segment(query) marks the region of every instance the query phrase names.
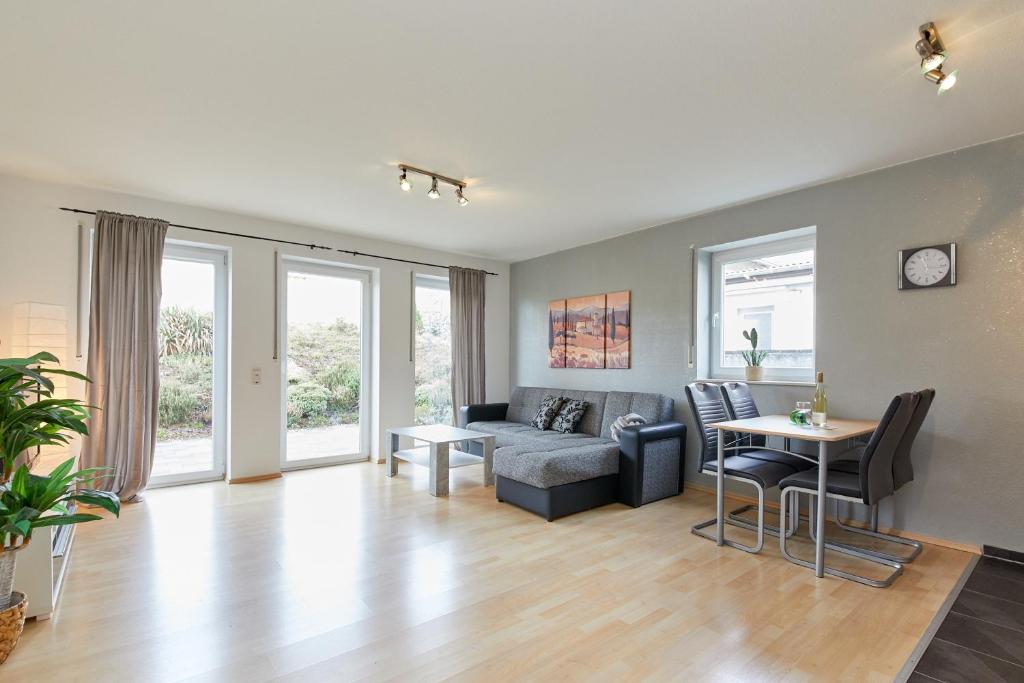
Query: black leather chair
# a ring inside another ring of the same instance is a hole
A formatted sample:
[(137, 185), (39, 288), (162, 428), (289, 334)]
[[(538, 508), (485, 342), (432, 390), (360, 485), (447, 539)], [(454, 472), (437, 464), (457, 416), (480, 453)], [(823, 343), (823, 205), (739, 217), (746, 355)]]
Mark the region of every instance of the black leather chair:
[[(934, 389), (929, 388), (917, 392), (918, 400), (912, 416), (906, 430), (897, 447), (893, 462), (893, 486), (896, 491), (914, 479), (911, 455), (913, 444), (927, 415), (936, 393)], [(888, 534), (878, 532), (878, 504), (870, 506), (868, 528), (852, 525), (840, 518), (837, 509), (836, 522), (842, 528), (851, 532), (883, 540), (912, 548), (910, 555), (896, 555), (876, 549), (861, 549), (851, 545), (846, 546), (887, 559), (905, 563), (912, 562), (920, 553), (923, 547), (920, 542)], [(859, 460), (839, 460), (830, 470), (836, 470), (856, 474), (859, 470)], [(854, 450), (865, 448), (861, 445)]]
[[(763, 540), (766, 529), (764, 521), (764, 490), (777, 486), (780, 481), (803, 468), (804, 464), (796, 465), (778, 461), (777, 454), (748, 445), (725, 442), (724, 478), (743, 482), (753, 486), (758, 493), (757, 526), (752, 526), (737, 520), (726, 520), (731, 525), (754, 529), (757, 533), (757, 544), (751, 547), (725, 538), (725, 544), (747, 552), (758, 553), (763, 547)], [(731, 419), (719, 386), (711, 383), (699, 382), (687, 385), (685, 389), (688, 401), (696, 423), (701, 441), (700, 472), (710, 475), (717, 475), (718, 463), (718, 430), (707, 425)], [(696, 535), (717, 541), (717, 535), (703, 530), (717, 523), (717, 517), (693, 526), (691, 530)]]
[[(865, 447), (859, 461), (858, 472), (852, 473), (830, 467), (828, 472), (826, 496), (835, 500), (855, 502), (870, 506), (895, 493), (893, 465), (898, 448), (909, 426), (921, 394), (903, 393), (894, 398)], [(828, 548), (891, 567), (893, 571), (885, 579), (874, 579), (825, 566), (826, 573), (876, 587), (888, 587), (903, 571), (902, 563), (881, 557), (872, 553), (835, 543), (827, 543)], [(817, 494), (818, 468), (814, 467), (787, 477), (778, 484), (782, 492), (780, 515), (785, 516), (789, 497), (794, 494), (808, 493), (813, 501)], [(780, 538), (780, 548), (784, 557), (794, 563), (813, 568), (813, 563), (794, 556), (788, 551), (785, 533)], [(811, 534), (814, 539), (815, 531), (812, 518)]]
[[(741, 447), (750, 446), (751, 450), (739, 452), (761, 459), (765, 459), (786, 464), (798, 471), (814, 466), (810, 462), (788, 453), (791, 449), (790, 439), (783, 439), (783, 452), (768, 448), (769, 441), (766, 435), (728, 433), (727, 441)], [(739, 381), (727, 381), (719, 385), (729, 420), (759, 418), (760, 413), (747, 384)], [(740, 515), (755, 508), (755, 505), (746, 505), (729, 513), (729, 518), (740, 525), (757, 528)], [(799, 512), (798, 508), (794, 506), (791, 526), (794, 530), (797, 526)], [(765, 531), (774, 536), (779, 533), (779, 528), (766, 523)]]

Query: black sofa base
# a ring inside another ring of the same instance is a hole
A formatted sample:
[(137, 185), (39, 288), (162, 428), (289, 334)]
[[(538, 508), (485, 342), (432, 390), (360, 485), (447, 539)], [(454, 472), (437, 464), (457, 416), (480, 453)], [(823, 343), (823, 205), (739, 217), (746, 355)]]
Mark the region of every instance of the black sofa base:
[(500, 476), (495, 477), (495, 491), (497, 499), (501, 502), (508, 502), (544, 517), (548, 521), (618, 501), (619, 485), (619, 475), (613, 474), (587, 480), (543, 489)]

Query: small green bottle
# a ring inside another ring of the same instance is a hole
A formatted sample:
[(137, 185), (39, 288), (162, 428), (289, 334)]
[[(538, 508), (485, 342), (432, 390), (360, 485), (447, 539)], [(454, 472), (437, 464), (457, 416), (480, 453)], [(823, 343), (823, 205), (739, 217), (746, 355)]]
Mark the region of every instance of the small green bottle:
[(827, 398), (824, 386), (823, 372), (819, 371), (816, 377), (816, 388), (812, 402), (812, 407), (811, 422), (814, 427), (825, 427), (827, 420)]

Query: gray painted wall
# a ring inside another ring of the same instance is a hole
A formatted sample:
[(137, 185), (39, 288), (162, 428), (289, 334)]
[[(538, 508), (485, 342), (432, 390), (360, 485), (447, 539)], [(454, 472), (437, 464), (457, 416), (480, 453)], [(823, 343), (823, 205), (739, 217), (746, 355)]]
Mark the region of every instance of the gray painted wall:
[[(832, 415), (878, 418), (893, 394), (933, 385), (937, 398), (914, 449), (916, 480), (882, 505), (882, 523), (949, 540), (1024, 549), (1024, 446), (1024, 232), (1024, 136), (1019, 136), (703, 215), (512, 265), (511, 384), (606, 390), (617, 389), (661, 392), (676, 398), (676, 414), (693, 428), (682, 387), (702, 375), (686, 366), (691, 300), (690, 243), (702, 247), (812, 225), (817, 226), (817, 364), (826, 374)], [(632, 289), (633, 323), (633, 367), (628, 370), (549, 369), (546, 365), (546, 304), (553, 298)], [(897, 291), (897, 250), (951, 241), (958, 242), (958, 286), (930, 291)], [(807, 398), (813, 390), (804, 387), (756, 386), (753, 392), (763, 412), (788, 412), (795, 400)], [(692, 432), (687, 448), (687, 479), (713, 483), (695, 470), (698, 440)]]

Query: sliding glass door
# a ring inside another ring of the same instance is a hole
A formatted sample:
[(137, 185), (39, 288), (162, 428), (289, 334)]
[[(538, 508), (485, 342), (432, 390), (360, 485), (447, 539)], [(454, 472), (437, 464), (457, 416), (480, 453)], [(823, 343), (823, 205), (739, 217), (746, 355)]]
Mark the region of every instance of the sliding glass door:
[(316, 262), (284, 259), (282, 271), (283, 288), (281, 321), (284, 431), (282, 468), (287, 469), (366, 460), (369, 450), (368, 404), (370, 281), (367, 272)]
[(226, 251), (167, 242), (162, 268), (162, 293), (159, 328), (159, 363), (160, 383), (157, 440), (150, 486), (161, 486), (219, 479), (224, 477), (226, 444), (227, 312), (227, 280)]

